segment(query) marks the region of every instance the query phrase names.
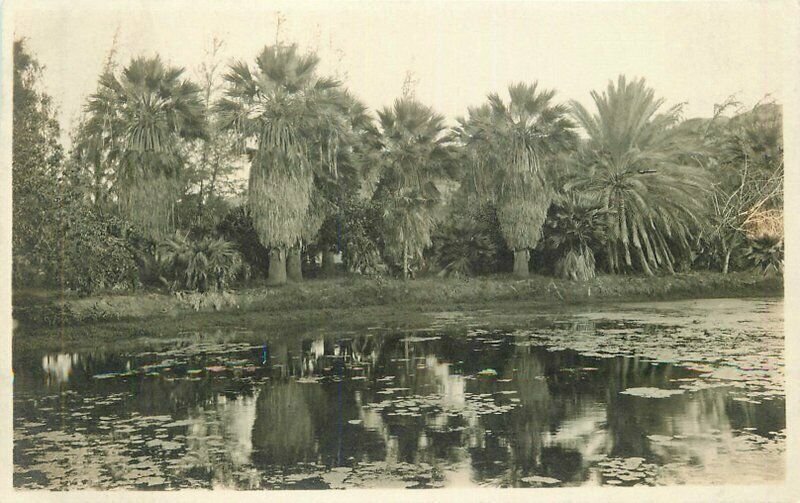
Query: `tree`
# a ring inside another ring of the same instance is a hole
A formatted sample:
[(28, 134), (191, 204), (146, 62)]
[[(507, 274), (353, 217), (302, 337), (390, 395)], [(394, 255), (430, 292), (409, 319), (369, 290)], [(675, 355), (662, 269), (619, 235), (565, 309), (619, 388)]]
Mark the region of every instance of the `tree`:
[(716, 257), (723, 274), (728, 272), (733, 251), (743, 247), (747, 240), (767, 235), (780, 238), (783, 234), (782, 219), (784, 169), (782, 131), (782, 114), (780, 106), (774, 103), (759, 103), (750, 110), (736, 115), (729, 119), (721, 114), (725, 109), (739, 104), (730, 100), (725, 104), (717, 106), (713, 118), (705, 121), (705, 127), (696, 132), (704, 143), (708, 145), (708, 154), (700, 160), (714, 175), (710, 224), (705, 230), (701, 240)]
[[(86, 115), (81, 118), (72, 139), (72, 150), (69, 157), (85, 182), (81, 184), (89, 195), (94, 205), (101, 209), (107, 209), (110, 197), (109, 190), (114, 166), (109, 157), (111, 151), (110, 147), (114, 137), (111, 133), (109, 117), (105, 117), (101, 122)], [(104, 63), (102, 74), (114, 73), (117, 68), (116, 56), (117, 52), (118, 34), (116, 32)], [(95, 93), (102, 92), (102, 87), (99, 82)]]
[(58, 139), (60, 131), (49, 96), (39, 89), (42, 68), (27, 50), (22, 39), (14, 43), (14, 86), (12, 155), (13, 231), (13, 271), (15, 284), (29, 285), (38, 283), (86, 292), (107, 288), (134, 286), (137, 282), (137, 270), (133, 250), (134, 232), (126, 222), (105, 213), (85, 198), (84, 179), (73, 162), (65, 162)]
[(242, 62), (232, 64), (226, 78), (228, 85), (225, 95), (217, 104), (216, 108), (223, 120), (223, 126), (236, 132), (242, 144), (249, 149), (251, 164), (248, 192), (248, 206), (261, 243), (270, 249), (269, 283), (281, 284), (286, 282), (286, 257), (289, 250), (300, 245), (305, 230), (314, 186), (314, 176), (326, 172), (332, 176), (336, 175), (341, 121), (336, 112), (334, 89), (339, 89), (339, 83), (331, 79), (316, 76), (316, 70), (319, 60), (315, 54), (299, 54), (296, 45), (277, 45), (262, 49), (253, 68)]
[(601, 94), (593, 91), (591, 95), (598, 111), (593, 115), (579, 103), (572, 101), (573, 115), (589, 137), (581, 147), (578, 162), (583, 170), (571, 184), (571, 188), (583, 191), (594, 197), (608, 214), (607, 267), (610, 272), (624, 272), (641, 271), (650, 276), (662, 268), (674, 273), (677, 259), (690, 255), (690, 241), (701, 225), (706, 210), (704, 203), (709, 183), (702, 168), (687, 165), (686, 159), (697, 147), (689, 136), (676, 127), (680, 120), (681, 104), (659, 113), (664, 103), (642, 79), (629, 82), (621, 75), (616, 84), (610, 82), (606, 91)]
[(452, 157), (443, 117), (413, 98), (406, 97), (395, 100), (394, 105), (378, 112), (382, 135), (382, 171), (375, 197), (380, 201), (383, 211), (386, 252), (397, 263), (402, 264), (403, 278), (407, 278), (413, 273), (411, 260), (422, 260), (423, 250), (431, 244), (431, 233), (436, 222), (435, 211), (441, 200), (442, 195), (437, 183), (447, 179)]
[(595, 277), (595, 250), (604, 242), (605, 230), (605, 213), (598, 205), (597, 201), (573, 192), (556, 196), (545, 224), (543, 246), (555, 254), (554, 273), (562, 278), (585, 281)]
[(463, 276), (510, 271), (513, 263), (513, 255), (507, 247), (498, 222), (495, 208), (488, 204), (475, 204), (473, 195), (469, 193), (466, 184), (461, 186), (447, 205), (447, 213), (441, 224), (436, 228), (429, 253), (431, 260), (440, 267), (439, 276)]
[(16, 40), (14, 44), (12, 164), (12, 191), (13, 203), (12, 218), (13, 274), (15, 282), (32, 275), (50, 275), (55, 264), (49, 260), (55, 257), (59, 238), (53, 216), (60, 198), (58, 180), (62, 175), (63, 150), (59, 142), (60, 128), (56, 119), (51, 98), (39, 89), (42, 68), (26, 47), (24, 40)]
[(514, 251), (514, 274), (519, 277), (527, 277), (531, 249), (537, 245), (542, 235), (542, 228), (553, 196), (552, 171), (558, 157), (570, 149), (576, 141), (573, 123), (567, 117), (568, 108), (551, 103), (556, 93), (552, 90), (539, 90), (537, 82), (531, 85), (520, 83), (508, 87), (510, 101), (506, 102), (496, 93), (488, 95), (488, 103), (476, 108), (470, 108), (468, 117), (459, 119), (458, 135), (465, 146), (471, 172), (467, 183), (472, 184), (479, 199), (490, 201), (495, 204), (502, 231), (508, 245)]
[(220, 53), (225, 44), (221, 39), (213, 38), (204, 60), (197, 70), (199, 84), (201, 91), (200, 99), (206, 119), (208, 133), (205, 140), (188, 144), (186, 164), (186, 191), (181, 198), (183, 222), (179, 217), (178, 223), (187, 228), (194, 228), (202, 232), (207, 232), (217, 224), (222, 216), (230, 209), (227, 198), (239, 195), (245, 190), (235, 173), (243, 167), (236, 144), (237, 140), (235, 133), (223, 127), (223, 120), (215, 110), (215, 104), (221, 96), (224, 86), (223, 71)]
[(152, 58), (139, 57), (133, 59), (118, 76), (111, 68), (100, 76), (98, 91), (91, 96), (87, 105), (86, 138), (99, 150), (93, 155), (102, 156), (103, 162), (114, 170), (111, 176), (112, 190), (121, 213), (140, 227), (150, 238), (159, 239), (170, 234), (174, 227), (174, 206), (181, 192), (181, 172), (185, 163), (185, 142), (206, 137), (205, 122), (199, 87), (186, 79), (182, 79), (184, 69), (165, 65), (157, 55)]
[[(365, 105), (347, 92), (337, 93), (339, 112), (346, 122), (343, 130), (349, 133), (341, 139), (346, 141), (346, 148), (340, 148), (337, 163), (337, 177), (315, 176), (315, 197), (319, 199), (317, 211), (309, 213), (325, 216), (317, 235), (308, 237), (307, 242), (314, 238), (317, 249), (322, 252), (322, 267), (324, 275), (332, 275), (334, 271), (333, 255), (336, 251), (346, 253), (347, 244), (352, 243), (357, 248), (365, 252), (369, 245), (367, 236), (361, 233), (359, 225), (356, 221), (361, 219), (359, 208), (363, 209), (373, 195), (376, 176), (378, 176), (380, 163), (380, 135)], [(363, 262), (360, 258), (355, 262)]]

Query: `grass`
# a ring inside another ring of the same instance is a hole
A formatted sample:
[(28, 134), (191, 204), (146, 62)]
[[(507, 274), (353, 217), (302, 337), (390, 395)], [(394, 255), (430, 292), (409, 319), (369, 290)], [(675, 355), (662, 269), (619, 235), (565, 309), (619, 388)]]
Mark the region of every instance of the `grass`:
[(235, 313), (238, 320), (262, 316), (266, 313), (285, 322), (320, 318), (320, 322), (361, 313), (385, 317), (397, 312), (405, 316), (414, 312), (471, 310), (511, 303), (527, 303), (550, 309), (558, 306), (627, 301), (644, 301), (710, 297), (749, 297), (782, 296), (784, 280), (778, 276), (765, 276), (755, 273), (734, 273), (726, 274), (703, 272), (654, 277), (603, 275), (586, 282), (577, 282), (536, 275), (526, 280), (517, 280), (509, 276), (495, 276), (464, 279), (431, 277), (406, 281), (393, 279), (350, 276), (331, 279), (318, 279), (272, 288), (258, 286), (217, 294), (143, 292), (131, 294), (120, 293), (81, 298), (60, 296), (56, 292), (26, 291), (14, 292), (14, 316), (22, 325), (62, 327), (102, 322), (164, 319), (173, 321), (191, 319), (201, 313)]

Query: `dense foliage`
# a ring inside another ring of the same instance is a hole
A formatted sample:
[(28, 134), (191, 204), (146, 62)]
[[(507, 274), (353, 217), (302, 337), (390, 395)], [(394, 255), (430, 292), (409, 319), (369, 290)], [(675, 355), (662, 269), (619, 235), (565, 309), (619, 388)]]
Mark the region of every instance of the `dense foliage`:
[(576, 102), (557, 103), (555, 91), (520, 82), (508, 87), (507, 99), (494, 92), (451, 128), (436, 110), (418, 100), (409, 85), (395, 102), (374, 114), (337, 80), (318, 75), (319, 57), (285, 44), (263, 47), (252, 65), (238, 61), (224, 67), (216, 55), (222, 43), (217, 40), (194, 80), (182, 68), (165, 64), (158, 56), (116, 64), (113, 47), (65, 155), (51, 99), (39, 86), (42, 69), (20, 40), (14, 44), (13, 157), (13, 258), (15, 286), (39, 285), (85, 292), (142, 286), (206, 292), (230, 289), (248, 278), (267, 278), (270, 285), (301, 280), (304, 274), (333, 276), (339, 273), (462, 276), (512, 272), (525, 278), (530, 264), (539, 272), (582, 282), (598, 274), (668, 274), (684, 269), (783, 271), (783, 119), (780, 105), (765, 101), (746, 111), (732, 98), (716, 107), (711, 118), (683, 119), (681, 105), (669, 107), (644, 80), (620, 77), (601, 92), (592, 92), (593, 111)]
[(399, 267), (403, 278), (413, 276), (415, 270), (422, 266), (424, 249), (431, 245), (431, 234), (437, 223), (438, 209), (442, 202), (442, 185), (448, 178), (451, 159), (451, 152), (443, 117), (413, 98), (407, 96), (395, 101), (394, 105), (378, 112), (382, 133), (381, 159), (382, 171), (376, 196), (382, 207), (385, 250), (386, 255), (393, 264)]
[(488, 95), (488, 103), (480, 107), (470, 109), (468, 118), (460, 120), (459, 136), (465, 147), (472, 181), (479, 195), (496, 205), (499, 222), (508, 246), (515, 252), (514, 274), (523, 277), (527, 276), (530, 249), (535, 248), (541, 237), (541, 230), (553, 197), (552, 171), (560, 154), (573, 147), (576, 140), (573, 123), (567, 118), (568, 108), (553, 102), (555, 90), (538, 90), (537, 82), (531, 85), (521, 83), (509, 86), (508, 92), (510, 99), (507, 103), (496, 93)]
[(38, 82), (41, 76), (41, 67), (27, 50), (23, 40), (14, 43), (12, 170), (13, 230), (12, 236), (14, 281), (29, 282), (40, 276), (53, 276), (55, 265), (50, 261), (55, 257), (58, 244), (57, 225), (53, 225), (54, 212), (61, 199), (58, 180), (61, 175), (60, 168), (63, 152), (59, 142), (60, 129), (55, 117), (51, 98), (39, 89)]
[(544, 231), (543, 247), (551, 253), (550, 257), (554, 264), (554, 273), (562, 278), (585, 281), (595, 277), (596, 267), (595, 253), (602, 247), (606, 239), (606, 216), (608, 212), (595, 200), (572, 193), (557, 199), (550, 211)]
[(232, 243), (224, 240), (207, 237), (192, 241), (187, 235), (177, 234), (163, 240), (159, 245), (159, 258), (162, 265), (164, 280), (171, 290), (194, 290), (202, 292), (225, 290), (242, 271), (242, 258)]
[(504, 237), (501, 231), (496, 209), (490, 204), (471, 206), (465, 197), (453, 201), (450, 211), (432, 237), (432, 246), (429, 251), (430, 258), (442, 276), (468, 276), (511, 271), (513, 254), (508, 248)]
[(111, 188), (121, 213), (139, 226), (148, 236), (157, 239), (169, 234), (175, 228), (174, 209), (184, 181), (181, 175), (185, 164), (184, 141), (203, 138), (206, 134), (199, 86), (182, 78), (183, 68), (166, 66), (159, 58), (134, 58), (118, 75), (110, 70), (101, 75), (97, 92), (91, 96), (86, 107), (88, 118), (85, 123), (85, 140), (95, 147), (90, 152), (90, 156), (103, 156), (104, 162), (113, 167), (111, 175)]
[(766, 235), (753, 239), (750, 243), (747, 249), (746, 255), (750, 262), (754, 266), (765, 274), (770, 272), (777, 273), (783, 273), (784, 257), (783, 240), (774, 236)]
[(37, 88), (42, 68), (27, 51), (22, 40), (14, 44), (14, 83), (12, 157), (13, 233), (13, 259), (14, 283), (18, 286), (50, 285), (85, 292), (110, 288), (131, 288), (139, 284), (139, 269), (136, 258), (142, 243), (129, 223), (123, 219), (106, 213), (86, 200), (80, 177), (71, 163), (65, 162), (59, 142), (60, 129), (55, 119), (51, 99)]
[(656, 98), (654, 90), (648, 87), (643, 79), (628, 82), (623, 76), (615, 84), (611, 82), (604, 93), (591, 92), (598, 113), (592, 114), (577, 102), (573, 102), (574, 115), (590, 138), (579, 151), (578, 162), (585, 168), (572, 185), (573, 190), (582, 191), (597, 199), (608, 214), (606, 259), (609, 272), (640, 271), (650, 275), (662, 268), (673, 272), (679, 264), (690, 258), (692, 237), (702, 225), (709, 182), (701, 168), (686, 165), (684, 160), (695, 148), (695, 139), (675, 127), (680, 121), (680, 104), (660, 113), (665, 100)]

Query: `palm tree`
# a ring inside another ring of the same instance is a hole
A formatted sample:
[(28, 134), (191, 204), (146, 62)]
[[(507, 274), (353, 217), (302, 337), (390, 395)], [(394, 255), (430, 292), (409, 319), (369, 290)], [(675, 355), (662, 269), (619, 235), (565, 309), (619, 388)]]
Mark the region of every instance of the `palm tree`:
[(315, 174), (336, 175), (338, 151), (341, 145), (341, 120), (336, 106), (339, 83), (331, 79), (318, 77), (316, 71), (319, 60), (315, 53), (299, 54), (296, 46), (275, 45), (261, 50), (254, 69), (242, 62), (232, 64), (226, 78), (228, 85), (225, 97), (219, 101), (216, 108), (223, 118), (225, 126), (236, 131), (251, 157), (248, 204), (259, 239), (270, 251), (269, 281), (272, 285), (286, 283), (286, 257), (288, 252), (298, 253), (307, 224)]
[(471, 170), (470, 182), (479, 198), (488, 200), (497, 205), (498, 217), (503, 235), (514, 254), (514, 274), (519, 277), (527, 277), (530, 249), (535, 247), (541, 238), (543, 225), (553, 196), (551, 175), (556, 159), (573, 145), (576, 139), (572, 123), (567, 117), (568, 108), (551, 104), (556, 92), (552, 90), (539, 90), (537, 82), (531, 85), (520, 83), (508, 87), (510, 102), (505, 102), (496, 92), (488, 95), (488, 103), (470, 110), (467, 118), (459, 119), (458, 135), (465, 146)]
[(609, 212), (606, 258), (609, 272), (642, 271), (649, 275), (662, 268), (672, 272), (680, 255), (688, 256), (691, 237), (699, 226), (705, 212), (703, 198), (709, 185), (701, 168), (686, 166), (687, 153), (695, 149), (690, 137), (674, 126), (680, 122), (681, 104), (658, 113), (664, 103), (642, 79), (627, 82), (624, 76), (620, 76), (616, 84), (610, 82), (605, 93), (591, 92), (598, 113), (592, 115), (579, 103), (572, 101), (573, 114), (588, 136), (578, 158), (582, 171), (570, 187), (596, 197), (602, 208)]
[(546, 249), (556, 255), (554, 273), (561, 278), (585, 281), (595, 277), (595, 249), (604, 242), (606, 215), (594, 198), (588, 198), (575, 192), (571, 192), (559, 195), (555, 198), (545, 225), (544, 236), (542, 243)]
[[(369, 182), (374, 179), (379, 163), (379, 133), (365, 105), (347, 91), (331, 92), (332, 103), (337, 112), (332, 118), (338, 122), (332, 126), (323, 123), (317, 137), (324, 138), (331, 131), (336, 132), (338, 146), (336, 158), (331, 160), (336, 163), (336, 177), (331, 177), (322, 169), (315, 173), (313, 195), (314, 204), (310, 206), (303, 238), (304, 242), (315, 241), (317, 246), (323, 253), (323, 271), (328, 275), (332, 274), (334, 252), (341, 243), (342, 234), (350, 230), (342, 227), (344, 207), (352, 198), (367, 199), (372, 196), (373, 191), (369, 186)], [(322, 158), (323, 149), (314, 149), (319, 163), (324, 164), (326, 160)]]
[(431, 233), (435, 224), (435, 210), (441, 200), (441, 194), (437, 183), (447, 179), (450, 165), (451, 153), (443, 117), (409, 95), (395, 101), (393, 106), (378, 112), (382, 133), (382, 146), (381, 153), (383, 168), (376, 195), (383, 202), (386, 251), (403, 266), (403, 278), (408, 278), (412, 271), (411, 260), (422, 259), (422, 251), (431, 244)]
[(177, 67), (166, 66), (158, 56), (151, 58), (139, 57), (132, 60), (118, 76), (110, 69), (101, 75), (97, 92), (90, 97), (87, 107), (88, 117), (84, 127), (85, 144), (96, 150), (90, 157), (99, 158), (113, 167), (112, 188), (122, 213), (141, 227), (150, 237), (158, 239), (172, 232), (175, 201), (179, 196), (183, 158), (181, 151), (182, 142), (205, 137), (205, 119), (198, 86), (182, 77), (184, 69)]

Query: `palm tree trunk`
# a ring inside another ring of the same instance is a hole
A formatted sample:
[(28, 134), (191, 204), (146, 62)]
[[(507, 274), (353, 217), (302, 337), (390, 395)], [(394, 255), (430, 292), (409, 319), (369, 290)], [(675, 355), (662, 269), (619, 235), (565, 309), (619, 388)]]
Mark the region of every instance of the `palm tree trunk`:
[(287, 275), (289, 280), (293, 282), (298, 282), (302, 281), (301, 254), (301, 249), (299, 245), (297, 245), (288, 250), (287, 265)]
[(528, 249), (523, 249), (519, 250), (514, 250), (514, 266), (513, 271), (515, 276), (521, 278), (525, 278), (529, 277), (529, 265), (530, 253)]
[(336, 275), (335, 253), (328, 250), (324, 250), (322, 256), (322, 271), (324, 276), (328, 277), (332, 277)]
[(285, 250), (278, 248), (273, 248), (270, 252), (270, 256), (268, 276), (267, 285), (282, 285), (286, 283), (287, 279), (287, 272), (285, 256)]

